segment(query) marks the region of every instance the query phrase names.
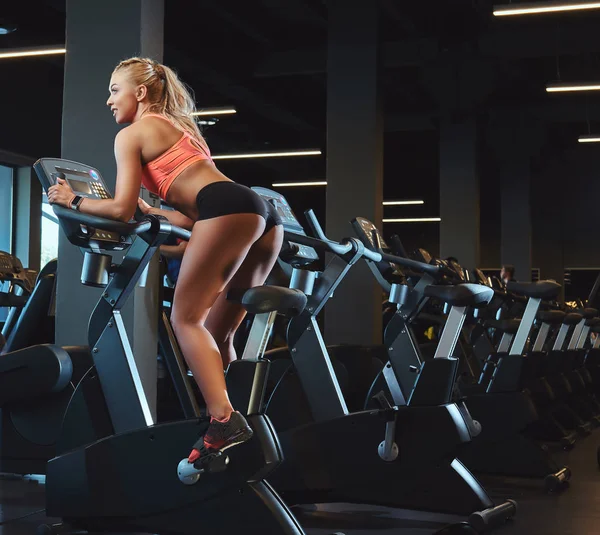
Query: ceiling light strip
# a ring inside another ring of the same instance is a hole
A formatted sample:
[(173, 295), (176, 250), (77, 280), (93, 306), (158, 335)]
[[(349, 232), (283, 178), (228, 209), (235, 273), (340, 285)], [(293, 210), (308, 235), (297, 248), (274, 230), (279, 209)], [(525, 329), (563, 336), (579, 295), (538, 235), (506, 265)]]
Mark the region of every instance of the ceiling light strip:
[(600, 142), (600, 135), (581, 135), (583, 136), (579, 136), (578, 141), (580, 143), (591, 143)]
[(216, 107), (214, 108), (206, 108), (200, 109), (196, 111), (191, 114), (193, 116), (212, 116), (232, 114), (236, 114), (237, 110), (233, 107)]
[(404, 218), (382, 219), (383, 223), (411, 223), (432, 222), (440, 222), (442, 218), (436, 217), (430, 218)]
[(600, 90), (600, 82), (593, 82), (595, 83), (561, 84), (550, 84), (546, 87), (546, 91), (550, 93), (557, 92), (568, 92), (591, 91), (596, 91)]
[(212, 156), (212, 160), (237, 159), (269, 158), (284, 157), (311, 156), (322, 155), (321, 150), (300, 150), (298, 151), (284, 151), (276, 152), (254, 153), (226, 154)]
[(600, 2), (566, 2), (548, 2), (526, 3), (498, 5), (493, 7), (493, 15), (498, 17), (503, 16), (542, 14), (573, 11), (600, 9)]
[(409, 205), (423, 205), (425, 201), (421, 200), (402, 200), (398, 201), (383, 201), (383, 205), (386, 206)]
[(277, 183), (273, 183), (271, 187), (280, 187), (278, 188), (287, 187), (299, 187), (322, 186), (326, 186), (328, 182), (324, 181), (311, 181), (309, 182), (295, 182)]
[[(292, 182), (272, 183), (272, 187), (307, 187), (326, 186), (328, 181), (303, 181), (301, 182)], [(383, 206), (413, 205), (423, 205), (425, 201), (421, 200), (397, 200), (395, 201), (383, 201)]]
[(9, 51), (4, 52), (0, 52), (0, 59), (38, 56), (51, 55), (66, 54), (66, 48), (54, 47), (45, 47), (43, 48), (30, 48), (12, 49)]

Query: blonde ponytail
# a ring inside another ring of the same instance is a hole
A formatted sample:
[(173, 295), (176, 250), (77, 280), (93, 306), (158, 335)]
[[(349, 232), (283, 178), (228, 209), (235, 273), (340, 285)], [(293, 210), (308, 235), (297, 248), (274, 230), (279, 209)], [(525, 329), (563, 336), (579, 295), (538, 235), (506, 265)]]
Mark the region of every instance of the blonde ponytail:
[(200, 144), (203, 149), (207, 151), (208, 147), (191, 113), (196, 109), (192, 91), (183, 83), (172, 69), (149, 58), (132, 57), (119, 63), (114, 70), (115, 72), (125, 69), (134, 85), (146, 85), (148, 98), (150, 105), (147, 112), (161, 114), (168, 118), (181, 130), (187, 133)]

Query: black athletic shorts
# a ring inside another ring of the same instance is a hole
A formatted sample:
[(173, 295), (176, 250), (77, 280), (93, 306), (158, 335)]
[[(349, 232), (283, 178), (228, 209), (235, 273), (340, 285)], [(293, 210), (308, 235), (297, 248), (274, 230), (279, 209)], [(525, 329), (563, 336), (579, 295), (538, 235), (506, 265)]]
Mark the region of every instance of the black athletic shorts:
[(234, 182), (227, 181), (211, 182), (199, 191), (196, 200), (199, 215), (198, 220), (204, 220), (232, 214), (256, 214), (261, 216), (266, 220), (265, 234), (275, 226), (283, 224), (273, 204), (266, 201), (250, 188)]

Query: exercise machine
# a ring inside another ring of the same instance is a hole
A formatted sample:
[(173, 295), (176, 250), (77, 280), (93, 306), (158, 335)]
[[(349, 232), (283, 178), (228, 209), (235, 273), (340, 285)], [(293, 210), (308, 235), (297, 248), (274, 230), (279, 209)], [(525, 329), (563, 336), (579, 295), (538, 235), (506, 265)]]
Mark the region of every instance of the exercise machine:
[[(507, 366), (489, 381), (495, 386), (490, 388), (487, 384), (470, 389), (468, 395), (458, 392), (450, 398), (464, 404), (476, 424), (477, 431), (470, 442), (462, 448), (459, 457), (471, 469), (478, 472), (506, 475), (543, 478), (548, 491), (563, 488), (570, 475), (569, 469), (558, 464), (546, 450), (528, 436), (528, 429), (538, 421), (538, 414), (529, 396), (520, 387), (520, 367), (511, 374)], [(397, 272), (403, 267), (399, 262), (385, 263), (369, 261), (369, 265), (376, 278), (390, 294), (390, 300), (398, 305), (396, 312), (388, 324), (384, 337), (390, 361), (385, 369), (390, 371), (378, 385), (386, 385), (386, 395), (399, 404), (417, 387), (418, 372), (432, 362), (421, 354), (413, 327), (430, 299), (449, 302), (430, 291), (444, 279), (445, 284), (452, 284), (453, 280), (446, 269), (412, 276), (412, 285), (399, 300), (393, 297), (399, 293), (394, 288), (394, 279), (388, 274)], [(444, 321), (444, 327), (434, 358), (441, 350), (445, 356), (453, 356), (467, 315), (467, 309), (452, 307)], [(355, 218), (353, 226), (362, 243), (373, 251), (381, 251), (387, 246), (373, 223), (364, 218)], [(523, 286), (522, 290), (542, 296), (554, 295), (557, 284), (538, 282)], [(506, 356), (507, 360), (522, 367), (523, 358), (519, 352), (518, 356)], [(460, 276), (448, 289), (469, 286)], [(495, 292), (486, 285), (477, 285), (489, 291), (491, 299)], [(522, 341), (525, 331), (520, 331), (516, 338)], [(500, 387), (503, 380), (512, 382)]]
[[(493, 525), (515, 515), (515, 504), (511, 501), (495, 506), (481, 485), (456, 457), (456, 452), (471, 439), (467, 414), (460, 405), (450, 401), (457, 361), (452, 358), (438, 358), (418, 374), (420, 402), (413, 405), (390, 405), (374, 410), (349, 412), (336, 369), (340, 366), (329, 355), (321, 334), (317, 317), (353, 265), (363, 257), (381, 261), (381, 255), (367, 250), (358, 239), (351, 238), (340, 243), (327, 239), (312, 212), (306, 213), (316, 238), (308, 236), (296, 218), (286, 199), (280, 194), (264, 188), (253, 188), (266, 200), (275, 206), (283, 222), (286, 242), (281, 257), (293, 267), (290, 286), (302, 290), (308, 297), (308, 304), (302, 314), (290, 320), (287, 330), (288, 348), (280, 351), (282, 359), (270, 351), (267, 356), (275, 362), (288, 362), (269, 397), (266, 411), (278, 430), (286, 462), (273, 476), (273, 484), (288, 503), (343, 502), (379, 504), (404, 508), (470, 515), (473, 524)], [(448, 299), (467, 304), (485, 303), (492, 293), (466, 287), (458, 290)], [(435, 272), (439, 268), (406, 259), (404, 263), (416, 269)], [(317, 270), (326, 252), (333, 256), (323, 269)], [(437, 288), (436, 292), (445, 293), (447, 288)]]
[[(265, 479), (282, 460), (277, 436), (262, 409), (262, 381), (269, 363), (259, 358), (245, 365), (253, 368), (249, 397), (254, 403), (248, 410), (248, 421), (254, 431), (253, 439), (216, 458), (197, 474), (183, 473), (181, 457), (207, 428), (208, 422), (195, 418), (156, 425), (125, 330), (121, 311), (159, 245), (170, 235), (189, 240), (190, 232), (173, 226), (164, 218), (149, 216), (137, 223), (123, 223), (53, 206), (62, 230), (71, 243), (84, 251), (82, 283), (104, 288), (89, 321), (88, 339), (94, 364), (78, 384), (66, 411), (56, 456), (48, 462), (46, 484), (48, 516), (63, 518), (63, 524), (45, 527), (45, 533), (58, 533), (72, 529), (93, 532), (136, 531), (154, 533), (194, 533), (202, 526), (210, 526), (211, 532), (221, 534), (243, 531), (247, 533), (302, 534), (302, 528)], [(75, 192), (93, 198), (105, 198), (110, 195), (98, 170), (83, 164), (61, 159), (41, 159), (33, 166), (46, 192), (59, 177), (67, 181)], [(259, 287), (242, 296), (246, 307), (272, 311), (302, 308), (297, 291), (292, 296), (287, 289), (267, 289), (269, 300)], [(114, 266), (110, 251), (126, 252), (121, 264)]]

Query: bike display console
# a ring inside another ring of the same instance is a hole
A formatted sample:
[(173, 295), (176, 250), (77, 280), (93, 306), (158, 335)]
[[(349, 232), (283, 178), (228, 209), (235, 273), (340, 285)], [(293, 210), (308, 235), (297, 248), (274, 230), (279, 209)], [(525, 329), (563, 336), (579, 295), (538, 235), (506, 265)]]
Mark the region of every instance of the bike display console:
[[(50, 187), (56, 184), (58, 178), (66, 180), (75, 194), (87, 198), (100, 200), (113, 198), (98, 170), (85, 164), (63, 159), (43, 158), (34, 163), (34, 168), (46, 193)], [(86, 214), (77, 213), (77, 220), (72, 217), (76, 213), (68, 208), (52, 205), (53, 210), (56, 214), (60, 212), (59, 223), (70, 241), (76, 245), (88, 248), (96, 243), (99, 249), (108, 250), (122, 250), (131, 245), (131, 238), (112, 231), (95, 229), (92, 224), (88, 225), (82, 222), (86, 220)]]

